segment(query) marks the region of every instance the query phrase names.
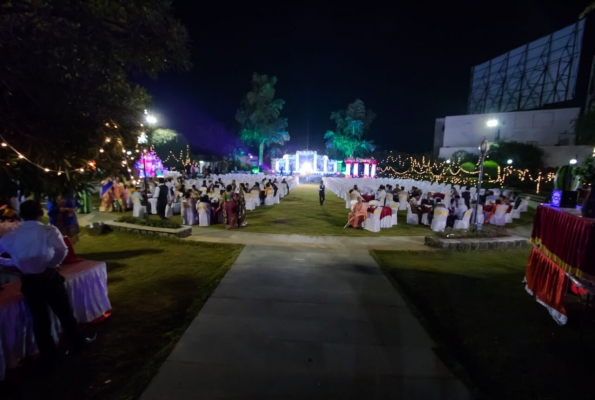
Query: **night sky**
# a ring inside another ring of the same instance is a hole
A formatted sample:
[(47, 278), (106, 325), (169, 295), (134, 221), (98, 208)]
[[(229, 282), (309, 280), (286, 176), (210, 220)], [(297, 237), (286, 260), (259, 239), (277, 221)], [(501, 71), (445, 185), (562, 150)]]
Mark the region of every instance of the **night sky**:
[(177, 0), (173, 4), (176, 14), (190, 31), (193, 68), (190, 72), (162, 74), (156, 81), (141, 81), (153, 96), (154, 110), (161, 118), (163, 125), (183, 133), (194, 146), (200, 147), (205, 130), (212, 126), (228, 132), (219, 139), (226, 140), (237, 132), (234, 117), (241, 99), (249, 89), (253, 71), (278, 76), (277, 96), (286, 100), (283, 116), (288, 117), (291, 139), (287, 147), (294, 150), (306, 149), (309, 120), (309, 148), (324, 151), (324, 132), (335, 127), (329, 119), (331, 112), (345, 107), (358, 97), (379, 115), (367, 134), (380, 148), (410, 152), (431, 151), (435, 118), (466, 113), (471, 67), (525, 43), (543, 36), (574, 22), (591, 0), (441, 1), (376, 2), (368, 1), (319, 2), (314, 3), (287, 1), (262, 2), (217, 0), (213, 1)]

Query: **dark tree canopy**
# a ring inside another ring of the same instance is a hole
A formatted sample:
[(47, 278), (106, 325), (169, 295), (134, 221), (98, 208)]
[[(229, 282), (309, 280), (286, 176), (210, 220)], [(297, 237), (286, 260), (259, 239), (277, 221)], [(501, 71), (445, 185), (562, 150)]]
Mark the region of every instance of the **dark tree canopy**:
[[(0, 134), (13, 147), (34, 163), (51, 170), (45, 171), (22, 159), (7, 147), (0, 148), (0, 181), (20, 181), (21, 188), (39, 193), (77, 190), (96, 174), (88, 163), (92, 160), (97, 168), (105, 173), (125, 173), (122, 164), (123, 149), (134, 149), (137, 137), (142, 131), (141, 122), (144, 109), (149, 105), (150, 98), (144, 89), (130, 81), (131, 76), (155, 76), (160, 72), (175, 68), (184, 70), (190, 67), (186, 28), (173, 18), (169, 1), (159, 0), (36, 0), (6, 1), (0, 9)], [(77, 172), (81, 167), (85, 173)]]
[(327, 131), (324, 137), (327, 141), (326, 146), (330, 156), (339, 158), (344, 157), (353, 158), (351, 157), (365, 156), (374, 151), (375, 146), (372, 141), (365, 140), (363, 137), (366, 132), (377, 115), (371, 110), (366, 108), (364, 102), (357, 98), (353, 103), (349, 104), (346, 110), (342, 110), (332, 113), (330, 119), (334, 121), (336, 125), (335, 131)]

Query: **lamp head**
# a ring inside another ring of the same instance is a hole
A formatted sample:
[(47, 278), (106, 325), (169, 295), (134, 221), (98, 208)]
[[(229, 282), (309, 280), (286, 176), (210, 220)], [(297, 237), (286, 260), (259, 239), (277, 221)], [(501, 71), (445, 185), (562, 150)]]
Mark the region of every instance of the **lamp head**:
[(507, 162), (508, 165), (512, 165), (513, 164), (513, 160), (512, 159), (508, 159)]
[(492, 127), (490, 128), (497, 127), (499, 125), (499, 121), (496, 119), (491, 119), (486, 122), (487, 127)]
[(489, 152), (490, 145), (487, 139), (484, 139), (481, 143), (479, 149), (483, 155), (487, 154), (488, 150)]
[(569, 163), (571, 165), (576, 165), (578, 161), (576, 161), (578, 160), (574, 158), (570, 160)]

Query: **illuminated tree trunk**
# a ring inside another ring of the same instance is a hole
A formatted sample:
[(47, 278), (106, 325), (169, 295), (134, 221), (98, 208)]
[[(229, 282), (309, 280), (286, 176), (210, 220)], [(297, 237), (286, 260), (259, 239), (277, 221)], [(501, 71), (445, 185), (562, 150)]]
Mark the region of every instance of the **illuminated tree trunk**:
[(262, 164), (263, 166), (263, 161), (264, 145), (265, 145), (264, 141), (261, 141), (259, 145), (259, 154), (258, 163), (259, 171), (260, 171)]

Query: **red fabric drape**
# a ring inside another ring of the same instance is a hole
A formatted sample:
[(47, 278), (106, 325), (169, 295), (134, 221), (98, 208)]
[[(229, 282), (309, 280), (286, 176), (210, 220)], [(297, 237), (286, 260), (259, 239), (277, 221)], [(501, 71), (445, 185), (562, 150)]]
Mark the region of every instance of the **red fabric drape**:
[[(391, 217), (392, 219), (392, 211), (391, 207), (389, 207), (383, 206), (381, 212), (380, 219), (382, 219), (386, 217)], [(369, 213), (374, 213), (375, 209), (375, 207), (369, 207), (368, 210)]]
[(537, 210), (534, 219), (534, 225), (531, 239), (542, 251), (546, 255), (563, 269), (579, 277), (595, 279), (595, 220), (583, 218), (549, 206), (541, 205)]
[(527, 286), (539, 300), (560, 313), (566, 316), (566, 311), (564, 305), (565, 292), (567, 287), (568, 281), (564, 270), (557, 265), (538, 249), (534, 247), (529, 258), (526, 271), (526, 282)]
[(362, 195), (362, 199), (363, 198), (365, 202), (369, 202), (374, 200), (375, 198), (375, 196), (373, 195)]

